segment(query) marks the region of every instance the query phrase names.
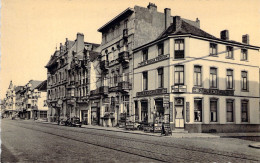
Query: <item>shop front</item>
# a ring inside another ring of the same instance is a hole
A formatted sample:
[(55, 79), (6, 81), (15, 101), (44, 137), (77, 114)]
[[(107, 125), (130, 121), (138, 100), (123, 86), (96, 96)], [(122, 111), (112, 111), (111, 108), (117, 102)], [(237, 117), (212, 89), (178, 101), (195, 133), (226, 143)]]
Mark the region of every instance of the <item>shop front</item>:
[(100, 125), (100, 104), (99, 100), (97, 101), (93, 101), (91, 104), (91, 124), (94, 125)]

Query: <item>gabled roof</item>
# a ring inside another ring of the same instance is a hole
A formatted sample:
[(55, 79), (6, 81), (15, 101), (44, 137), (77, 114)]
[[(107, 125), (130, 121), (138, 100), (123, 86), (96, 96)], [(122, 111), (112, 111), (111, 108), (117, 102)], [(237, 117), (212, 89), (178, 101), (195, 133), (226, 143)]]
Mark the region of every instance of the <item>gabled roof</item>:
[(177, 34), (175, 35), (184, 34), (190, 34), (198, 36), (203, 37), (214, 39), (219, 39), (214, 36), (190, 24), (183, 20), (181, 20), (181, 27), (175, 30), (175, 25), (174, 23), (169, 26), (158, 38), (159, 39), (169, 35), (172, 35)]
[(31, 83), (32, 87), (31, 85), (31, 90), (33, 90), (44, 81), (31, 80), (28, 82)]
[(57, 49), (51, 57), (49, 61), (45, 67), (47, 68), (54, 64), (55, 63), (57, 58), (58, 58), (59, 51)]
[(101, 54), (99, 53), (94, 51), (90, 51), (89, 54), (90, 61), (92, 62)]
[(17, 92), (22, 90), (23, 88), (23, 86), (16, 86), (15, 89), (16, 94)]
[(44, 80), (44, 81), (40, 83), (37, 87), (34, 88), (37, 89), (40, 91), (47, 91), (47, 80)]

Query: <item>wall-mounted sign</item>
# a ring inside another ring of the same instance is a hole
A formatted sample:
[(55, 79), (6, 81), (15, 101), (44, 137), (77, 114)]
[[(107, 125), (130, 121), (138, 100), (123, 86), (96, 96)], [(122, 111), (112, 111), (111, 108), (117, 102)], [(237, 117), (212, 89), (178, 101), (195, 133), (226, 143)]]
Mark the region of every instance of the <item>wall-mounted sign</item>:
[(186, 102), (186, 122), (190, 122), (190, 103), (188, 102)]
[(165, 54), (167, 55), (161, 55), (155, 58), (141, 62), (140, 64), (139, 62), (139, 67), (154, 63), (160, 61), (164, 60), (169, 58), (169, 54)]
[(172, 93), (182, 93), (187, 92), (187, 86), (185, 85), (175, 85), (173, 86), (172, 87)]
[(163, 94), (167, 93), (167, 88), (163, 88), (161, 89), (151, 90), (147, 91), (137, 92), (136, 95), (138, 97), (146, 96), (157, 95)]
[(234, 96), (234, 90), (225, 90), (213, 89), (209, 89), (201, 88), (193, 87), (192, 92), (195, 93), (200, 94), (215, 95), (230, 96)]

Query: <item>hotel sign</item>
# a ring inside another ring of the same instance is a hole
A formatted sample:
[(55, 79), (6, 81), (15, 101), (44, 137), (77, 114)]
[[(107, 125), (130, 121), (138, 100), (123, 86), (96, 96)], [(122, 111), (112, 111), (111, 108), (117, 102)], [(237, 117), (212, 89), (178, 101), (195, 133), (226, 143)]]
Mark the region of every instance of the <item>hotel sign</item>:
[(199, 88), (193, 87), (192, 92), (193, 93), (202, 94), (211, 95), (215, 95), (230, 96), (234, 96), (234, 90), (227, 90), (211, 89)]
[(167, 55), (161, 55), (155, 58), (141, 62), (140, 64), (139, 62), (139, 67), (144, 66), (146, 65), (155, 63), (169, 58), (169, 54), (165, 54)]
[(138, 92), (136, 94), (137, 97), (150, 96), (154, 95), (158, 95), (167, 93), (167, 88), (162, 88), (164, 89), (159, 89), (146, 91)]

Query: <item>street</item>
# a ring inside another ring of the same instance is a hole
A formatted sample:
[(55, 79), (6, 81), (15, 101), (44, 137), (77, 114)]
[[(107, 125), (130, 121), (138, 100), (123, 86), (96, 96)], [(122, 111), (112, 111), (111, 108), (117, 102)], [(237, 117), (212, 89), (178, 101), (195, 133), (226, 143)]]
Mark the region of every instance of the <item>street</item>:
[(151, 136), (101, 130), (87, 128), (85, 127), (80, 128), (54, 125), (34, 121), (24, 120), (19, 120), (1, 119), (1, 133), (2, 147), (1, 162), (244, 162), (248, 161), (253, 162), (257, 162), (260, 160), (259, 149), (247, 147), (252, 141), (231, 138), (180, 138)]

